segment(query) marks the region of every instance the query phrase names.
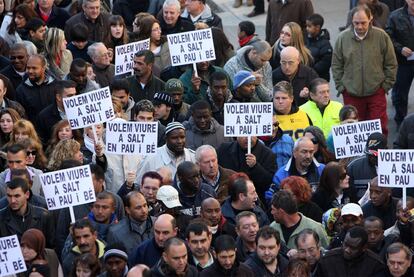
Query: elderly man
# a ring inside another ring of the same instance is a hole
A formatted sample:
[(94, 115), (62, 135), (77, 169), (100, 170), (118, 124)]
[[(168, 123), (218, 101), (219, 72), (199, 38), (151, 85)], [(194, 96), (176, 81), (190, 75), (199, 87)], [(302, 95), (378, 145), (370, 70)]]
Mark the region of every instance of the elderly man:
[(180, 16), (181, 12), (181, 3), (177, 0), (165, 0), (162, 10), (162, 16), (160, 13), (158, 16), (158, 20), (160, 21), (160, 25), (163, 35), (175, 34), (176, 33), (185, 32), (194, 30), (194, 26), (192, 22), (185, 18)]
[(238, 137), (236, 141), (223, 143), (219, 148), (217, 152), (219, 160), (219, 164), (224, 167), (231, 169), (237, 172), (243, 172), (247, 174), (255, 185), (257, 189), (260, 198), (263, 199), (265, 190), (268, 188), (272, 181), (272, 177), (277, 168), (275, 162), (275, 154), (255, 137), (250, 137), (251, 141), (251, 152), (248, 151), (248, 137)]
[(275, 174), (273, 178), (273, 184), (269, 191), (274, 192), (279, 189), (282, 180), (289, 176), (298, 176), (302, 177), (306, 179), (310, 185), (313, 191), (315, 191), (319, 183), (319, 180), (325, 165), (318, 162), (316, 160), (314, 157), (314, 145), (312, 141), (307, 137), (302, 137), (296, 141), (294, 147), (293, 152), (293, 156), (286, 165), (278, 170)]
[(103, 41), (106, 36), (109, 29), (106, 24), (109, 19), (109, 14), (101, 13), (100, 7), (101, 3), (101, 0), (82, 0), (82, 11), (69, 19), (66, 23), (65, 28), (65, 37), (68, 42), (72, 41), (71, 35), (71, 31), (77, 23), (82, 23), (87, 26), (89, 31), (88, 36), (88, 40), (98, 42)]
[(395, 82), (397, 67), (397, 62), (391, 39), (383, 30), (372, 26), (373, 16), (370, 9), (365, 5), (355, 7), (352, 11), (352, 27), (347, 29), (340, 34), (335, 44), (332, 62), (332, 69), (333, 77), (338, 92), (343, 94), (344, 100), (344, 104), (350, 104), (356, 107), (358, 111), (359, 120), (380, 119), (383, 133), (387, 136), (388, 132), (387, 123), (388, 119), (387, 115), (386, 94)]
[(177, 170), (177, 166), (184, 161), (189, 161), (194, 162), (195, 160), (194, 151), (185, 147), (185, 127), (180, 123), (176, 122), (172, 122), (167, 125), (165, 132), (166, 143), (164, 146), (157, 148), (157, 155), (147, 156), (142, 163), (142, 165), (137, 174), (136, 183), (138, 183), (145, 172), (149, 171), (153, 171), (164, 166), (166, 166), (171, 169), (172, 175), (174, 176)]
[(96, 75), (95, 80), (101, 87), (109, 86), (113, 79), (114, 78), (115, 68), (113, 64), (111, 64), (111, 60), (109, 56), (110, 54), (108, 50), (105, 45), (101, 42), (97, 42), (89, 46), (87, 52), (93, 62), (93, 67), (92, 65), (93, 70)]
[(322, 255), (322, 249), (320, 245), (320, 241), (319, 236), (314, 230), (310, 229), (303, 229), (298, 235), (295, 240), (295, 244), (297, 252), (297, 256), (302, 259), (306, 260), (311, 267), (311, 271), (314, 272), (319, 261)]
[(401, 243), (397, 242), (390, 245), (387, 250), (387, 263), (388, 271), (386, 276), (393, 277), (406, 277), (413, 276), (414, 270), (411, 265), (412, 263), (412, 251), (405, 245)]
[(160, 79), (154, 75), (152, 70), (154, 62), (154, 55), (151, 51), (147, 50), (142, 50), (135, 53), (134, 60), (134, 75), (127, 78), (129, 85), (129, 90), (135, 102), (145, 99), (152, 101), (154, 96), (156, 92), (164, 91), (165, 83)]
[(272, 55), (272, 47), (265, 41), (258, 40), (250, 45), (242, 48), (238, 50), (236, 55), (229, 59), (223, 68), (232, 79), (240, 70), (248, 70), (252, 72), (255, 77), (255, 86), (256, 84), (255, 95), (262, 101), (270, 101), (272, 94), (272, 70), (269, 61)]
[(330, 100), (330, 95), (329, 82), (321, 78), (317, 78), (310, 82), (310, 99), (304, 104), (300, 106), (300, 109), (306, 112), (313, 124), (315, 126), (319, 127), (323, 132), (326, 138), (327, 138), (331, 131), (332, 127), (340, 124), (339, 113), (342, 107), (342, 104), (336, 101)]
[(185, 9), (181, 15), (183, 17), (188, 19), (194, 24), (200, 22), (206, 23), (210, 27), (215, 27), (223, 29), (222, 22), (221, 18), (211, 10), (211, 8), (206, 4), (206, 0), (199, 0), (195, 1), (185, 1)]
[(281, 52), (280, 66), (272, 72), (272, 80), (274, 85), (281, 81), (287, 81), (292, 84), (295, 103), (299, 106), (303, 104), (308, 100), (309, 96), (309, 90), (310, 84), (313, 79), (318, 78), (318, 74), (310, 67), (300, 63), (300, 53), (295, 47), (289, 46), (284, 48)]
[(200, 168), (202, 183), (207, 184), (213, 187), (216, 192), (217, 196), (217, 200), (222, 204), (229, 194), (228, 184), (230, 176), (236, 172), (218, 165), (217, 153), (214, 147), (207, 145), (203, 145), (196, 149), (195, 155), (195, 159), (196, 163)]
[(53, 77), (49, 75), (46, 71), (47, 62), (43, 55), (33, 55), (29, 57), (26, 68), (27, 76), (21, 84), (16, 88), (16, 100), (24, 107), (29, 119), (33, 123), (35, 122), (36, 118), (40, 112), (42, 110), (55, 101), (55, 94), (57, 83)]

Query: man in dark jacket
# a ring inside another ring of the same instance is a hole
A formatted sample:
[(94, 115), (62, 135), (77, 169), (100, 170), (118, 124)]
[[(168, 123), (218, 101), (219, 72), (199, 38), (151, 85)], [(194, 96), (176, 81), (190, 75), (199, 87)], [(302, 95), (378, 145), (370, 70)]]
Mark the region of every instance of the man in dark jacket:
[(221, 210), (223, 215), (230, 223), (235, 225), (237, 220), (236, 219), (237, 214), (243, 211), (252, 211), (256, 216), (261, 227), (265, 225), (269, 224), (269, 220), (266, 214), (260, 206), (256, 205), (258, 198), (255, 188), (254, 182), (242, 178), (238, 178), (233, 182), (232, 187), (230, 191), (230, 196), (224, 203)]
[(149, 216), (147, 202), (143, 195), (137, 191), (132, 191), (125, 196), (125, 208), (127, 216), (116, 224), (111, 226), (109, 229), (106, 240), (109, 244), (118, 243), (124, 246), (127, 252), (128, 256), (132, 256), (134, 248), (145, 240), (149, 239), (153, 237), (153, 219)]
[(26, 68), (28, 77), (23, 80), (25, 81), (16, 88), (16, 99), (24, 108), (30, 121), (34, 123), (41, 110), (42, 110), (55, 101), (55, 94), (57, 83), (53, 77), (46, 74), (46, 67), (47, 63), (45, 58), (41, 55), (36, 54), (29, 57)]
[(186, 8), (181, 15), (183, 17), (191, 20), (193, 24), (200, 22), (206, 23), (210, 27), (215, 27), (223, 29), (222, 22), (221, 18), (211, 10), (211, 8), (206, 4), (206, 0), (199, 0), (197, 1), (186, 1), (185, 6)]
[(268, 226), (266, 226), (259, 230), (256, 236), (256, 252), (249, 257), (244, 264), (248, 266), (255, 274), (255, 276), (273, 277), (274, 276), (283, 276), (283, 275), (287, 268), (288, 260), (278, 253), (281, 246), (281, 242), (279, 233), (274, 229)]
[(95, 80), (101, 87), (109, 86), (112, 81), (114, 77), (115, 67), (111, 63), (108, 50), (106, 46), (101, 42), (96, 42), (89, 46), (87, 52), (93, 62), (92, 66), (93, 70), (96, 75)]
[(275, 158), (275, 154), (261, 142), (257, 140), (257, 137), (251, 137), (251, 154), (248, 154), (247, 148), (248, 146), (248, 138), (244, 137), (238, 137), (236, 142), (223, 143), (220, 147), (217, 152), (219, 160), (219, 164), (224, 167), (231, 169), (237, 172), (245, 172), (250, 178), (255, 185), (260, 199), (263, 199), (265, 190), (267, 189), (272, 182), (272, 177), (276, 170)]
[(234, 238), (228, 235), (220, 235), (216, 240), (214, 249), (216, 253), (216, 258), (213, 264), (201, 272), (200, 277), (222, 276), (227, 277), (235, 276), (240, 277), (251, 277), (255, 276), (253, 272), (245, 265), (240, 263), (236, 258), (236, 244)]
[(396, 149), (414, 149), (414, 140), (411, 138), (414, 138), (414, 113), (407, 115), (400, 125), (396, 139), (393, 144), (393, 148)]
[(66, 23), (64, 31), (65, 31), (65, 37), (68, 42), (72, 42), (71, 31), (77, 23), (83, 23), (89, 28), (88, 36), (89, 41), (97, 41), (95, 42), (103, 41), (106, 36), (109, 29), (106, 22), (109, 22), (109, 14), (101, 13), (100, 4), (101, 0), (84, 0), (82, 6), (82, 11), (75, 15), (70, 18)]
[(16, 90), (18, 86), (22, 83), (25, 75), (27, 62), (29, 57), (25, 45), (22, 43), (17, 43), (12, 46), (10, 50), (9, 55), (11, 62), (8, 66), (2, 67), (3, 68), (0, 73), (7, 77), (13, 85), (14, 90)]
[(49, 28), (54, 27), (58, 28), (63, 30), (65, 26), (66, 21), (68, 21), (70, 17), (69, 13), (65, 10), (54, 5), (54, 0), (40, 0), (42, 1), (38, 1), (38, 3), (35, 8), (35, 10), (38, 15), (45, 23)]
[(182, 32), (193, 31), (194, 27), (193, 23), (189, 20), (180, 16), (181, 12), (181, 6), (179, 0), (166, 0), (163, 5), (162, 14), (159, 13), (157, 18), (160, 22), (160, 26), (162, 31), (162, 34), (166, 36), (166, 35), (178, 33)]
[(169, 238), (166, 242), (164, 251), (161, 258), (158, 262), (151, 270), (152, 276), (157, 277), (172, 277), (176, 276), (189, 277), (198, 277), (198, 272), (196, 268), (188, 263), (188, 251), (184, 241), (178, 238)]
[(209, 104), (204, 100), (200, 100), (195, 102), (191, 105), (191, 116), (189, 120), (182, 123), (186, 129), (186, 146), (191, 149), (195, 151), (199, 147), (203, 145), (210, 145), (214, 147), (214, 148), (218, 148), (222, 143), (231, 141), (231, 138), (227, 137), (224, 137), (224, 127), (217, 122), (212, 116), (212, 112)]
[(152, 69), (154, 62), (154, 55), (151, 51), (147, 50), (142, 50), (135, 53), (134, 60), (134, 75), (127, 78), (129, 85), (129, 90), (133, 98), (136, 103), (141, 100), (146, 99), (152, 101), (155, 93), (157, 92), (164, 91), (165, 83), (160, 79), (154, 75)]
[(0, 74), (0, 106), (6, 108), (11, 108), (17, 111), (21, 117), (25, 118), (26, 116), (24, 108), (17, 102), (9, 99), (6, 96), (8, 92), (7, 83), (11, 83), (10, 82), (7, 77), (3, 76), (5, 75)]
[(397, 242), (390, 245), (387, 250), (387, 264), (388, 268), (387, 272), (385, 276), (388, 277), (407, 277), (414, 276), (414, 270), (411, 265), (412, 265), (412, 252), (406, 245)]
[(414, 79), (414, 59), (408, 59), (414, 55), (414, 27), (412, 22), (412, 18), (414, 15), (414, 1), (406, 1), (404, 7), (397, 9), (390, 14), (386, 30), (392, 41), (398, 62), (397, 78), (392, 91), (392, 101), (396, 111), (394, 119), (399, 126), (407, 114), (408, 96), (412, 82)]
[(295, 103), (299, 106), (303, 104), (308, 100), (309, 96), (309, 90), (310, 84), (313, 79), (318, 78), (318, 74), (312, 68), (307, 66), (300, 63), (300, 55), (298, 50), (291, 46), (289, 46), (284, 48), (281, 52), (281, 65), (272, 72), (272, 80), (274, 85), (281, 81), (287, 81), (292, 84)]
[(367, 249), (368, 236), (363, 227), (355, 226), (348, 231), (345, 237), (343, 246), (329, 251), (321, 258), (317, 268), (315, 276), (320, 277), (329, 277), (334, 276), (338, 277), (365, 276), (375, 276), (385, 271), (385, 266), (379, 257), (370, 250)]
[(57, 81), (56, 91), (55, 102), (49, 105), (44, 109), (40, 112), (37, 118), (37, 123), (36, 125), (38, 134), (42, 140), (44, 146), (49, 141), (51, 134), (51, 128), (57, 123), (65, 117), (65, 112), (63, 104), (63, 98), (71, 97), (76, 95), (76, 83), (72, 81), (65, 81)]
[(179, 200), (182, 205), (181, 209), (181, 213), (195, 217), (200, 215), (201, 203), (204, 199), (211, 197), (216, 197), (216, 193), (212, 187), (201, 182), (200, 173), (199, 167), (195, 164), (189, 161), (184, 161), (177, 166), (177, 172), (173, 187), (176, 188), (179, 193)]
[(46, 238), (46, 246), (53, 249), (55, 240), (53, 236), (55, 229), (53, 219), (47, 210), (27, 203), (30, 196), (29, 185), (26, 179), (20, 178), (15, 178), (7, 183), (7, 192), (8, 207), (0, 211), (0, 237), (15, 235), (20, 239), (24, 232), (31, 228), (36, 228), (43, 232)]
[(379, 218), (383, 221), (384, 228), (387, 229), (392, 226), (393, 226), (396, 220), (397, 206), (398, 199), (392, 197), (392, 192), (391, 188), (378, 186), (378, 177), (374, 177), (370, 182), (370, 186), (369, 190), (370, 196), (370, 200), (366, 204), (362, 206), (364, 217), (375, 216)]

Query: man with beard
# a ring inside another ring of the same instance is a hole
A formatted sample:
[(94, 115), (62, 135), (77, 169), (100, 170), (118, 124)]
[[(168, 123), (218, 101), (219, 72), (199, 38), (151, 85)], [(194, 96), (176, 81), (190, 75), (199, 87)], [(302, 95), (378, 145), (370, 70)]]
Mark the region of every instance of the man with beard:
[(38, 134), (42, 140), (44, 146), (50, 140), (51, 133), (50, 129), (57, 123), (63, 119), (66, 119), (66, 115), (63, 103), (63, 99), (71, 97), (77, 95), (76, 87), (76, 83), (72, 81), (68, 80), (63, 80), (61, 81), (57, 81), (55, 101), (40, 112), (37, 118), (37, 122), (36, 126)]
[(95, 80), (101, 87), (105, 87), (109, 85), (113, 78), (115, 73), (115, 65), (111, 64), (110, 53), (106, 46), (101, 42), (96, 42), (88, 47), (87, 54), (89, 55), (93, 62), (92, 66), (93, 70), (96, 75)]
[(63, 79), (68, 80), (75, 81), (76, 85), (76, 90), (77, 94), (80, 94), (98, 89), (101, 87), (95, 82), (96, 81), (90, 80), (87, 76), (87, 66), (86, 61), (80, 58), (77, 58), (72, 61), (69, 74)]
[(198, 166), (192, 162), (188, 161), (184, 161), (177, 166), (177, 172), (173, 187), (176, 188), (179, 193), (179, 200), (182, 205), (180, 210), (182, 214), (185, 214), (190, 216), (195, 217), (200, 215), (201, 203), (204, 199), (211, 197), (216, 197), (216, 193), (212, 187), (201, 182), (200, 170)]
[(74, 265), (74, 260), (79, 256), (86, 253), (89, 253), (95, 256), (102, 262), (104, 254), (104, 250), (105, 246), (102, 241), (98, 240), (98, 236), (96, 231), (91, 222), (87, 219), (81, 219), (76, 221), (72, 228), (73, 236), (75, 242), (75, 246), (71, 250), (67, 256), (63, 257), (63, 261), (62, 265), (65, 276), (69, 276), (72, 269)]
[(16, 88), (16, 100), (23, 106), (30, 121), (34, 123), (38, 115), (42, 110), (55, 101), (55, 93), (57, 86), (56, 80), (51, 76), (46, 73), (47, 62), (44, 56), (35, 54), (29, 57), (26, 68), (27, 76), (21, 84)]
[(184, 102), (183, 99), (184, 91), (184, 87), (182, 83), (179, 79), (171, 78), (166, 83), (165, 88), (166, 92), (170, 94), (173, 100), (173, 106), (172, 110), (174, 114), (173, 119), (174, 117), (176, 122), (177, 121), (182, 122), (188, 119), (190, 110), (190, 105)]
[(209, 83), (210, 85), (207, 90), (206, 100), (208, 101), (211, 107), (213, 117), (216, 119), (219, 124), (224, 125), (224, 104), (230, 101), (233, 97), (231, 92), (229, 88), (229, 79), (226, 73), (218, 71), (211, 74)]
[(171, 169), (172, 175), (173, 177), (177, 170), (177, 166), (184, 161), (188, 161), (195, 162), (195, 158), (194, 151), (189, 149), (185, 148), (185, 127), (181, 123), (177, 122), (172, 122), (167, 125), (165, 132), (166, 144), (163, 146), (158, 148), (156, 155), (148, 156), (143, 160), (142, 165), (137, 174), (136, 183), (139, 183), (144, 173), (148, 171), (153, 171), (165, 166)]
[(355, 226), (348, 231), (347, 233), (342, 247), (334, 249), (329, 251), (321, 258), (317, 268), (315, 276), (320, 277), (330, 277), (335, 276), (339, 277), (364, 276), (377, 276), (385, 271), (385, 265), (377, 255), (367, 248), (368, 236), (363, 227)]
[(152, 276), (157, 277), (171, 277), (175, 276), (190, 277), (194, 277), (198, 276), (198, 272), (196, 268), (188, 263), (188, 251), (184, 241), (178, 238), (171, 238), (166, 241), (164, 251), (161, 258), (158, 262), (151, 270)]
[(8, 78), (12, 84), (15, 91), (18, 86), (22, 83), (25, 75), (27, 62), (29, 57), (25, 45), (22, 43), (17, 43), (12, 45), (11, 50), (10, 48), (9, 56), (11, 63), (0, 71), (0, 73)]
[(315, 191), (319, 183), (319, 180), (325, 165), (318, 162), (316, 160), (314, 157), (314, 145), (312, 141), (307, 137), (301, 137), (296, 141), (293, 149), (293, 153), (292, 157), (285, 166), (281, 168), (274, 174), (273, 179), (273, 183), (269, 190), (272, 194), (280, 188), (280, 184), (282, 180), (290, 176), (297, 176), (305, 178), (307, 180), (313, 191)]
[(225, 234), (235, 238), (237, 237), (237, 233), (235, 231), (235, 225), (230, 223), (222, 214), (221, 209), (220, 202), (216, 199), (211, 197), (203, 200), (201, 204), (201, 209), (200, 214), (201, 218), (207, 221), (209, 225), (210, 232), (212, 233), (212, 243), (214, 243), (216, 239), (220, 236)]
[(126, 116), (128, 121), (131, 121), (133, 117), (133, 110), (135, 103), (133, 99), (130, 95), (129, 86), (128, 82), (124, 79), (116, 79), (111, 82), (110, 87), (112, 97), (119, 100), (121, 102), (123, 110)]
[(288, 262), (286, 258), (278, 254), (281, 246), (281, 241), (279, 233), (268, 225), (259, 230), (256, 236), (256, 252), (249, 257), (244, 264), (250, 268), (257, 276), (269, 277), (274, 276), (282, 276), (287, 268)]
[(147, 50), (142, 50), (135, 53), (134, 60), (134, 75), (125, 79), (129, 82), (129, 89), (135, 102), (145, 99), (152, 101), (155, 93), (160, 91), (164, 91), (165, 83), (160, 79), (154, 75), (152, 70), (154, 62), (154, 55), (151, 51)]
[(255, 276), (253, 272), (245, 265), (240, 263), (239, 262), (236, 257), (236, 244), (233, 237), (226, 235), (220, 235), (216, 240), (214, 249), (216, 254), (216, 258), (213, 264), (204, 270), (200, 273), (200, 277), (222, 276), (227, 277), (235, 276), (242, 277), (251, 277)]
[(395, 242), (396, 242), (400, 239), (397, 235), (391, 234), (387, 236), (384, 236), (384, 225), (383, 221), (379, 218), (374, 216), (370, 216), (364, 219), (364, 228), (368, 235), (368, 248), (375, 253), (386, 263), (386, 254), (388, 246)]
[(98, 234), (98, 239), (103, 241), (107, 241), (107, 235), (110, 227), (117, 224), (118, 220), (116, 216), (115, 209), (116, 200), (114, 196), (108, 192), (104, 191), (96, 194), (96, 201), (92, 205), (91, 211), (88, 215), (89, 220), (93, 223), (96, 230)]
[(121, 244), (126, 250), (128, 256), (132, 256), (134, 248), (145, 240), (153, 237), (153, 219), (149, 215), (147, 202), (143, 194), (137, 191), (132, 191), (125, 196), (125, 209), (127, 216), (116, 224), (110, 227), (108, 232), (106, 241), (111, 244), (116, 243)]

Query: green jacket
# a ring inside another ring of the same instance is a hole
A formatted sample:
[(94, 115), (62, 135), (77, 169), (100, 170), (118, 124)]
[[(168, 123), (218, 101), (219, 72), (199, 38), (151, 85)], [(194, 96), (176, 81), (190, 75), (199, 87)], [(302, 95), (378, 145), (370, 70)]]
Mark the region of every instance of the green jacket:
[(308, 228), (314, 230), (318, 235), (320, 240), (320, 244), (322, 248), (327, 248), (329, 244), (327, 236), (325, 231), (321, 223), (315, 221), (307, 217), (300, 213), (299, 214), (301, 215), (301, 219), (300, 223), (296, 229), (294, 230), (289, 239), (288, 242), (285, 241), (283, 235), (282, 229), (280, 224), (275, 222), (275, 221), (270, 224), (270, 228), (271, 227), (278, 231), (280, 235), (281, 241), (285, 242), (288, 248), (290, 249), (294, 249), (296, 248), (295, 243), (295, 239), (301, 231)]
[(339, 125), (340, 122), (339, 117), (339, 112), (342, 107), (342, 104), (336, 101), (331, 100), (324, 110), (322, 114), (316, 103), (312, 100), (308, 100), (307, 102), (299, 107), (299, 109), (304, 111), (308, 115), (311, 120), (313, 125), (319, 127), (323, 131), (325, 138), (327, 138), (333, 126)]
[(352, 26), (341, 33), (336, 41), (333, 54), (332, 65), (332, 71), (337, 91), (341, 93), (346, 89), (348, 93), (353, 96), (360, 97), (369, 96), (375, 93), (379, 88), (383, 88), (387, 92), (393, 85), (396, 79), (397, 66), (397, 62), (392, 42), (388, 35), (383, 30), (376, 27), (371, 27), (363, 40), (359, 40), (355, 35)]

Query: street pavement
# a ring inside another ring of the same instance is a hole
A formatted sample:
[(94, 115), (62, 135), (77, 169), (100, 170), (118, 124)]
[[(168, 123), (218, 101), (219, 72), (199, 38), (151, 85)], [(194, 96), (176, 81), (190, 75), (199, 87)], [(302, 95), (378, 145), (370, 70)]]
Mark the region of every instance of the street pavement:
[[(207, 1), (215, 12), (222, 18), (224, 30), (230, 41), (236, 49), (238, 48), (237, 27), (239, 22), (245, 20), (251, 20), (256, 26), (256, 32), (263, 40), (265, 37), (265, 31), (267, 8), (267, 1), (265, 0), (266, 9), (266, 13), (252, 18), (245, 17), (254, 7), (246, 7), (246, 0), (243, 0), (243, 5), (236, 9), (232, 7), (234, 0), (207, 0)], [(331, 36), (331, 43), (334, 47), (334, 43), (339, 34), (338, 27), (345, 25), (346, 17), (348, 12), (349, 2), (345, 0), (313, 0), (314, 12), (323, 15), (325, 21), (324, 26), (329, 32)], [(387, 111), (389, 119), (388, 128), (389, 128), (388, 145), (392, 148), (392, 144), (396, 137), (397, 131), (396, 125), (393, 119), (395, 113), (391, 101), (391, 97), (389, 92), (388, 98)], [(332, 98), (341, 102), (343, 102), (342, 97), (336, 97), (336, 90), (332, 79), (330, 85)], [(408, 112), (410, 113), (414, 112), (413, 97), (410, 96), (409, 101), (409, 107)], [(411, 86), (410, 95), (412, 95), (414, 91), (414, 85)]]

